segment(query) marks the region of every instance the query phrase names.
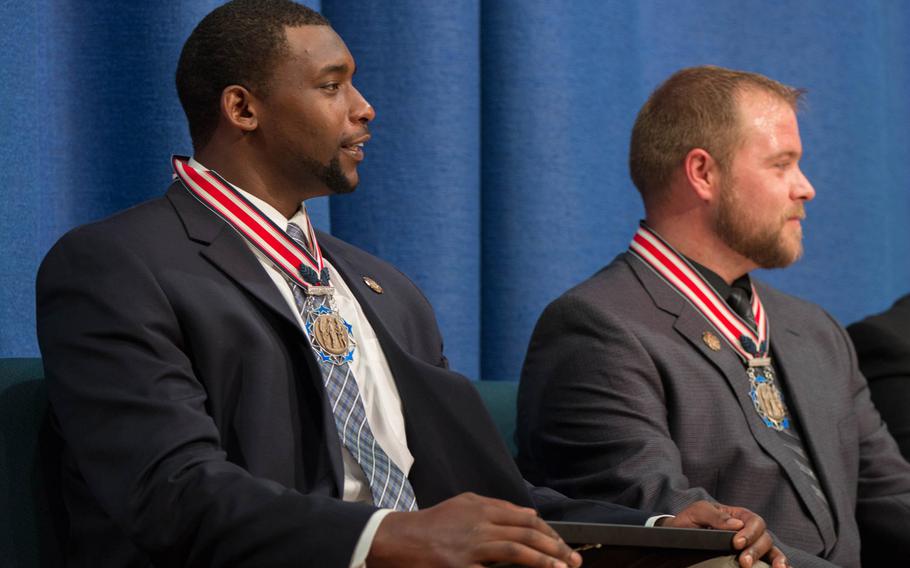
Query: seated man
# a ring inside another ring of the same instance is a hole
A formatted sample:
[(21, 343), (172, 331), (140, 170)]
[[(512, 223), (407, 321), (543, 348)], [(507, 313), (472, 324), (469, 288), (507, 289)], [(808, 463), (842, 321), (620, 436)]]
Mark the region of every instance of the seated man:
[(517, 435), (520, 464), (529, 480), (551, 486), (571, 496), (606, 499), (632, 506), (677, 511), (699, 499), (740, 503), (762, 514), (793, 564), (860, 566), (861, 556), (884, 544), (890, 557), (902, 558), (910, 549), (910, 470), (874, 408), (846, 332), (823, 310), (750, 278), (751, 269), (785, 267), (800, 257), (804, 206), (816, 193), (798, 166), (802, 151), (796, 116), (799, 91), (759, 75), (713, 67), (698, 67), (678, 71), (654, 92), (640, 111), (633, 129), (630, 150), (631, 177), (642, 196), (646, 215), (628, 250), (601, 271), (553, 302), (543, 313), (532, 336), (521, 379)]
[(847, 328), (856, 348), (860, 368), (868, 381), (872, 400), (898, 444), (904, 457), (910, 461), (910, 294), (900, 299), (886, 312), (872, 316), (851, 325)]
[(772, 545), (761, 518), (745, 510), (700, 503), (669, 519), (607, 503), (579, 502), (526, 486), (470, 382), (447, 369), (432, 309), (414, 285), (390, 265), (311, 227), (302, 202), (311, 197), (353, 191), (374, 111), (352, 84), (355, 63), (343, 42), (319, 14), (286, 0), (239, 0), (216, 9), (198, 25), (183, 48), (177, 71), (178, 92), (189, 123), (196, 157), (172, 159), (176, 179), (165, 196), (67, 234), (49, 253), (38, 274), (38, 330), (53, 411), (65, 444), (62, 489), (70, 519), (66, 556), (76, 566), (363, 566), (461, 566), (500, 562), (537, 566), (578, 566), (581, 560), (539, 516), (674, 526), (707, 526), (739, 530), (734, 540), (745, 568), (768, 552), (779, 568), (786, 560)]

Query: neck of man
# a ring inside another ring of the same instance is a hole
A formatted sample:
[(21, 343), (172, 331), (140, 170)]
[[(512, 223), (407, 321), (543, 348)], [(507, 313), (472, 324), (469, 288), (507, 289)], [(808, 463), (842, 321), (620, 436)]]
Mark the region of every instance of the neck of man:
[(238, 147), (240, 143), (228, 147), (214, 140), (195, 153), (195, 158), (206, 167), (215, 171), (226, 180), (238, 187), (264, 201), (273, 207), (289, 220), (296, 213), (302, 201), (320, 194), (307, 188), (307, 184), (292, 181), (269, 167), (270, 161), (258, 158), (247, 148)]
[(713, 222), (704, 215), (698, 215), (691, 211), (674, 214), (647, 214), (645, 222), (681, 254), (716, 273), (728, 284), (758, 267), (754, 262), (733, 250), (718, 236), (713, 227)]

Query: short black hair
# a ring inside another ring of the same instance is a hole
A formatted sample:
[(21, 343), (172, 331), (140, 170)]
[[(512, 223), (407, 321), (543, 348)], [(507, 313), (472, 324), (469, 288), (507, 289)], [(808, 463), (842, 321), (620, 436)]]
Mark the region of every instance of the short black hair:
[(314, 10), (290, 0), (234, 0), (215, 9), (199, 22), (183, 46), (176, 71), (176, 85), (179, 98), (187, 118), (194, 149), (198, 150), (208, 142), (214, 132), (219, 120), (221, 94), (225, 87), (235, 84), (243, 86), (261, 96), (267, 96), (272, 72), (282, 56), (289, 51), (285, 28), (307, 25), (330, 25), (327, 19)]

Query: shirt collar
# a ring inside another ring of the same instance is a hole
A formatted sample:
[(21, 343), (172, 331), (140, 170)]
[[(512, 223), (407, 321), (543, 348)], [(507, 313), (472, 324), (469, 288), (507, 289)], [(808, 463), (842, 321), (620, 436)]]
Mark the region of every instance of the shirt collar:
[(725, 301), (729, 296), (733, 287), (744, 289), (748, 294), (748, 296), (751, 300), (751, 282), (748, 272), (736, 279), (732, 284), (727, 284), (718, 274), (696, 262), (690, 258), (684, 257), (717, 292)]

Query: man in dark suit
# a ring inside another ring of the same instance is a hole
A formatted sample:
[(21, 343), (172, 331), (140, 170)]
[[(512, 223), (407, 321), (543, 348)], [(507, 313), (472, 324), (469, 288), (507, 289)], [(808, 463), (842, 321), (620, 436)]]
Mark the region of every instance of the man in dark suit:
[(606, 503), (574, 501), (525, 484), (469, 381), (447, 369), (432, 308), (416, 287), (393, 267), (337, 239), (312, 230), (302, 202), (311, 197), (353, 191), (374, 111), (352, 84), (355, 63), (343, 42), (317, 13), (286, 0), (241, 0), (216, 9), (199, 24), (183, 48), (177, 74), (178, 92), (189, 122), (196, 156), (173, 159), (176, 180), (165, 196), (69, 233), (50, 251), (38, 274), (38, 330), (54, 416), (64, 440), (63, 495), (70, 516), (67, 559), (76, 566), (314, 566), (474, 565), (498, 561), (535, 566), (577, 566), (581, 560), (540, 517), (691, 526), (734, 529), (742, 567), (769, 552), (779, 567), (785, 559), (772, 545), (761, 518), (743, 509), (699, 503), (670, 519)]
[(847, 329), (855, 345), (860, 367), (869, 384), (872, 400), (899, 446), (904, 457), (910, 461), (910, 374), (910, 294), (901, 298), (888, 310), (850, 325)]
[(749, 277), (751, 269), (785, 267), (800, 257), (804, 206), (816, 193), (798, 166), (802, 151), (796, 116), (799, 91), (759, 75), (712, 67), (678, 71), (653, 93), (640, 112), (632, 132), (630, 166), (632, 178), (643, 198), (646, 216), (629, 249), (596, 275), (553, 302), (543, 313), (532, 336), (521, 379), (517, 436), (520, 466), (531, 481), (549, 485), (572, 496), (606, 499), (632, 506), (674, 511), (702, 498), (741, 503), (763, 515), (793, 564), (803, 566), (860, 566), (860, 540), (866, 565), (877, 565), (877, 551), (898, 559), (910, 551), (910, 471), (872, 404), (846, 332), (819, 307), (787, 295)]

